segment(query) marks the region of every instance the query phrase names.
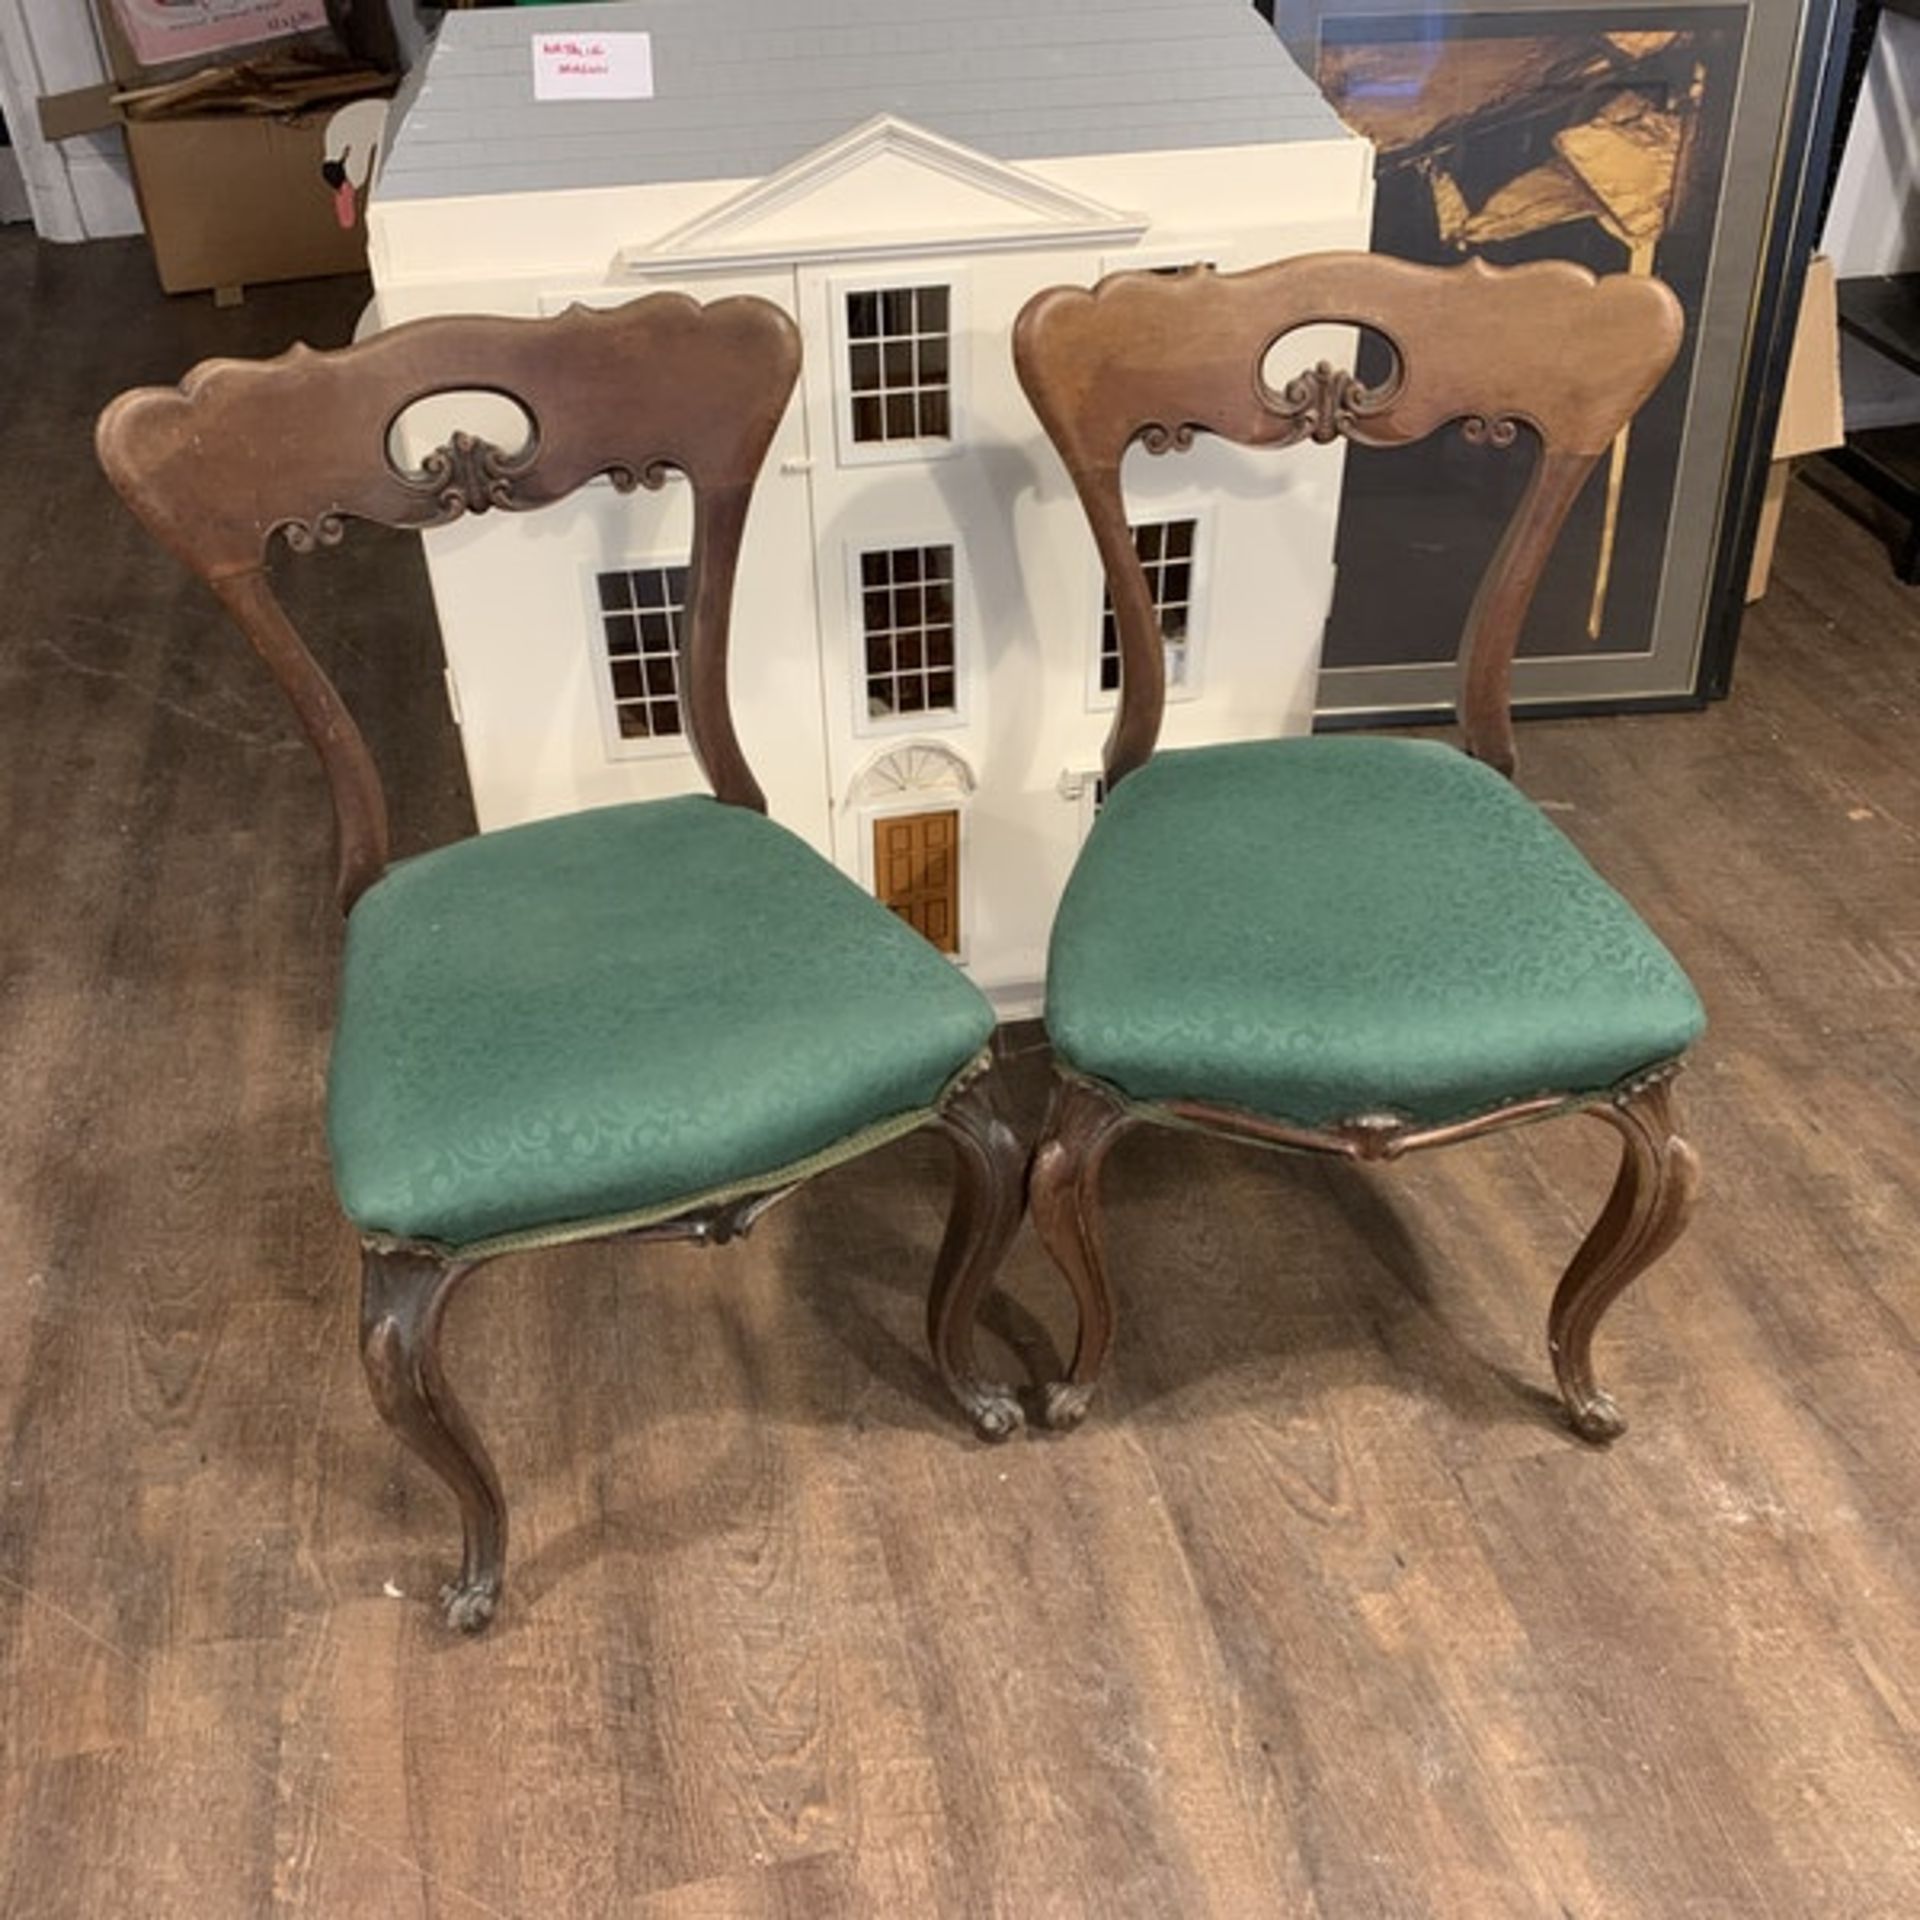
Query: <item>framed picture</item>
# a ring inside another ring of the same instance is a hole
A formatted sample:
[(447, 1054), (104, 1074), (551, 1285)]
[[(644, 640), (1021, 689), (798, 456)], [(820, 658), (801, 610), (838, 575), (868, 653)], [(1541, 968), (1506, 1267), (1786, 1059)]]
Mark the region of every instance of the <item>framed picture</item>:
[[(1602, 463), (1573, 514), (1522, 636), (1515, 699), (1548, 711), (1692, 703), (1726, 688), (1800, 276), (1852, 0), (1505, 0), (1413, 7), (1408, 0), (1276, 0), (1274, 27), (1343, 119), (1377, 147), (1373, 244), (1379, 251), (1436, 264), (1571, 258), (1597, 271), (1657, 274), (1675, 288), (1687, 315), (1687, 340), (1672, 372)], [(1455, 645), (1477, 577), (1525, 481), (1527, 462), (1442, 434), (1409, 451), (1349, 455), (1338, 545), (1339, 578), (1326, 638), (1320, 705), (1324, 717), (1435, 714), (1450, 704)]]

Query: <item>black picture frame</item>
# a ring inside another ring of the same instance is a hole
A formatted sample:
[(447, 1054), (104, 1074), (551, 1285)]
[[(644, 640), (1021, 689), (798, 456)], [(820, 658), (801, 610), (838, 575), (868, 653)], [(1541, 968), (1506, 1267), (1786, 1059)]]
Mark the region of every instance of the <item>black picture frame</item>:
[[(1541, 717), (1697, 708), (1730, 692), (1766, 481), (1808, 262), (1817, 241), (1856, 10), (1856, 0), (1805, 0), (1775, 154), (1775, 177), (1753, 288), (1742, 369), (1739, 377), (1690, 687), (1685, 690), (1528, 700), (1518, 711)], [(1452, 710), (1442, 700), (1323, 713), (1318, 724), (1325, 728), (1445, 720)], [(1256, 11), (1275, 25), (1276, 0), (1255, 0)], [(1569, 13), (1594, 0), (1566, 0)], [(1478, 0), (1461, 0), (1462, 12)]]
[(1802, 44), (1801, 62), (1783, 139), (1772, 229), (1763, 270), (1723, 516), (1723, 539), (1710, 593), (1695, 690), (1701, 703), (1730, 694), (1768, 474), (1807, 271), (1825, 215), (1835, 135), (1844, 95), (1857, 0), (1812, 0)]

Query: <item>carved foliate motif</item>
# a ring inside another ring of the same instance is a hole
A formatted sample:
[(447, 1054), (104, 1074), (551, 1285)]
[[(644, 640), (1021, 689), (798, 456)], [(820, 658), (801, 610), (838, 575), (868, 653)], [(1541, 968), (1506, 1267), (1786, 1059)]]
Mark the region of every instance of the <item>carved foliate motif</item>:
[(747, 1195), (700, 1210), (670, 1224), (679, 1230), (663, 1237), (688, 1238), (700, 1245), (724, 1246), (735, 1240), (747, 1237), (762, 1216), (798, 1189), (798, 1181), (775, 1189)]
[(1192, 449), (1196, 428), (1192, 423), (1184, 423), (1173, 426), (1156, 422), (1141, 428), (1139, 442), (1150, 455), (1159, 456), (1171, 453), (1181, 453)]
[(424, 456), (419, 471), (402, 476), (410, 490), (431, 494), (449, 519), (468, 513), (483, 513), (494, 507), (511, 509), (515, 506), (514, 487), (534, 465), (534, 443), (512, 456), (487, 439), (460, 431), (448, 442)]
[(683, 470), (671, 460), (662, 458), (650, 462), (638, 470), (627, 464), (611, 464), (605, 471), (605, 475), (617, 493), (630, 493), (641, 487), (654, 492), (664, 487), (668, 479)]
[(1488, 417), (1480, 415), (1469, 415), (1461, 421), (1461, 435), (1469, 444), (1478, 445), (1485, 444), (1497, 449), (1511, 448), (1517, 438), (1520, 423), (1511, 416)]
[(1328, 1130), (1354, 1158), (1363, 1161), (1385, 1160), (1395, 1157), (1405, 1138), (1417, 1131), (1404, 1115), (1388, 1112), (1359, 1114), (1344, 1119)]
[[(410, 493), (434, 503), (440, 523), (496, 509), (515, 513), (548, 504), (548, 496), (537, 488), (529, 498), (516, 491), (535, 472), (538, 445), (532, 442), (511, 456), (486, 439), (461, 432), (424, 457), (418, 470), (397, 472), (396, 479)], [(293, 552), (303, 555), (342, 544), (347, 516), (332, 510), (308, 520), (287, 520), (274, 528)], [(618, 493), (659, 489), (680, 469), (672, 460), (660, 459), (640, 467), (612, 462), (602, 472)]]
[(344, 537), (345, 527), (343, 518), (338, 513), (324, 513), (309, 521), (286, 521), (275, 530), (283, 535), (289, 548), (298, 554), (309, 554), (320, 548), (340, 545)]
[(1368, 388), (1351, 372), (1322, 361), (1289, 380), (1270, 404), (1278, 417), (1291, 424), (1317, 444), (1325, 444), (1361, 428), (1368, 419), (1384, 410), (1393, 400), (1393, 383), (1381, 388)]

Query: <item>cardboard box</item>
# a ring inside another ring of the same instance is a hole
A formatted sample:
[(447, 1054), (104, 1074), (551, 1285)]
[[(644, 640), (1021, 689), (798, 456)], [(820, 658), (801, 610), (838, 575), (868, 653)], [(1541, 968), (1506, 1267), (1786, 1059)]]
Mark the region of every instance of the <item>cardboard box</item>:
[(322, 178), (325, 133), (332, 108), (290, 120), (243, 114), (205, 115), (128, 122), (125, 131), (136, 190), (161, 284), (169, 294), (209, 289), (224, 299), (246, 285), (362, 271), (366, 260), (365, 224), (342, 229), (336, 216), (333, 193)]
[[(212, 289), (218, 300), (236, 299), (247, 284), (365, 271), (365, 226), (341, 227), (333, 190), (322, 176), (328, 126), (341, 101), (289, 115), (211, 111), (141, 117), (116, 97), (182, 70), (182, 62), (154, 70), (138, 62), (113, 6), (96, 2), (96, 15), (112, 79), (105, 84), (39, 100), (42, 132), (51, 141), (119, 124), (124, 131), (135, 188), (162, 286), (169, 294)], [(338, 45), (359, 60), (390, 69), (394, 50), (385, 7), (334, 0)]]
[(1749, 604), (1762, 597), (1767, 588), (1794, 459), (1838, 445), (1844, 440), (1835, 272), (1831, 259), (1816, 254), (1809, 265), (1765, 493), (1746, 597)]

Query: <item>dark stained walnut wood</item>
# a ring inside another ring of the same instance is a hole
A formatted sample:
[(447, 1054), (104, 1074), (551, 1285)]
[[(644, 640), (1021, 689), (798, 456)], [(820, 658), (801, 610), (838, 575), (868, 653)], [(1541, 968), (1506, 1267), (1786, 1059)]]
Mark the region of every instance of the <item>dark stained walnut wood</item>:
[[(1462, 636), (1460, 708), (1469, 752), (1511, 774), (1515, 761), (1510, 710), (1511, 663), (1526, 612), (1565, 518), (1595, 465), (1670, 368), (1682, 338), (1682, 308), (1660, 280), (1623, 275), (1600, 278), (1572, 263), (1434, 268), (1373, 255), (1343, 252), (1301, 256), (1226, 276), (1200, 265), (1173, 275), (1133, 272), (1110, 275), (1091, 290), (1063, 287), (1036, 294), (1016, 320), (1013, 353), (1021, 382), (1067, 468), (1089, 518), (1115, 608), (1121, 652), (1121, 695), (1103, 759), (1109, 788), (1147, 760), (1158, 737), (1165, 697), (1164, 647), (1145, 574), (1133, 545), (1120, 480), (1121, 457), (1136, 441), (1155, 454), (1183, 451), (1201, 431), (1250, 446), (1280, 447), (1344, 437), (1366, 447), (1402, 447), (1457, 421), (1471, 439), (1504, 449), (1528, 429), (1539, 448), (1529, 485), (1487, 570)], [(1263, 370), (1290, 333), (1321, 323), (1357, 324), (1384, 339), (1395, 363), (1384, 383), (1370, 389), (1324, 362), (1272, 388)]]
[(1622, 1136), (1622, 1156), (1617, 1178), (1604, 1210), (1563, 1277), (1549, 1312), (1549, 1351), (1572, 1424), (1581, 1437), (1596, 1443), (1610, 1442), (1625, 1431), (1625, 1423), (1611, 1397), (1596, 1384), (1590, 1351), (1594, 1332), (1607, 1309), (1632, 1282), (1666, 1252), (1684, 1231), (1698, 1190), (1698, 1155), (1676, 1132), (1671, 1079), (1662, 1077), (1587, 1111), (1611, 1125)]
[[(456, 1287), (483, 1262), (450, 1258), (430, 1248), (370, 1240), (362, 1250), (361, 1350), (364, 1370), (375, 1406), (396, 1434), (455, 1495), (462, 1519), (463, 1554), (460, 1574), (439, 1595), (450, 1627), (469, 1633), (483, 1629), (492, 1619), (504, 1582), (507, 1512), (498, 1477), (487, 1450), (445, 1377), (439, 1354), (442, 1319)], [(638, 1242), (683, 1242), (722, 1247), (746, 1236), (767, 1212), (798, 1189), (792, 1185), (689, 1211), (674, 1219), (604, 1236)], [(989, 1282), (1008, 1236), (991, 1241), (974, 1223), (1002, 1212), (1017, 1222), (1018, 1173), (990, 1160), (977, 1171), (975, 1187), (955, 1201), (948, 1239), (961, 1230), (978, 1269), (977, 1288)], [(976, 1111), (984, 1100), (977, 1079), (942, 1108), (943, 1127), (956, 1107)]]
[[(389, 847), (385, 794), (358, 728), (283, 611), (264, 570), (276, 535), (301, 554), (340, 544), (351, 519), (419, 530), (475, 513), (536, 510), (603, 476), (622, 490), (659, 487), (675, 472), (693, 484), (694, 520), (681, 681), (689, 742), (719, 798), (764, 811), (764, 798), (738, 744), (728, 698), (728, 645), (734, 574), (754, 484), (797, 377), (800, 343), (791, 319), (768, 302), (739, 296), (703, 306), (682, 294), (657, 294), (606, 310), (573, 309), (551, 320), (461, 317), (411, 322), (334, 353), (297, 345), (275, 361), (209, 360), (173, 388), (144, 388), (121, 395), (100, 416), (98, 454), (115, 486), (157, 538), (207, 582), (274, 672), (320, 756), (334, 800), (343, 913), (385, 867)], [(394, 462), (391, 437), (409, 407), (438, 394), (476, 391), (503, 395), (523, 409), (532, 426), (526, 446), (507, 452), (461, 432), (409, 471)]]
[(1032, 1159), (1028, 1189), (1029, 1208), (1041, 1241), (1073, 1290), (1078, 1318), (1075, 1347), (1064, 1376), (1043, 1387), (1042, 1411), (1045, 1424), (1057, 1430), (1071, 1429), (1084, 1419), (1111, 1344), (1115, 1312), (1107, 1274), (1099, 1205), (1099, 1181), (1107, 1153), (1127, 1127), (1143, 1116), (1110, 1089), (1088, 1080), (1057, 1074), (1046, 1126)]
[(1027, 1153), (999, 1110), (993, 1078), (984, 1074), (973, 1079), (948, 1100), (936, 1125), (952, 1146), (955, 1162), (955, 1194), (939, 1255), (927, 1315), (928, 1339), (944, 1383), (983, 1439), (995, 1442), (1009, 1437), (1023, 1424), (1020, 1403), (1010, 1386), (981, 1378), (971, 1340), (979, 1306), (990, 1288), (1020, 1217), (1021, 1184)]
[(490, 1621), (502, 1587), (507, 1531), (506, 1508), (495, 1468), (464, 1411), (445, 1380), (439, 1357), (441, 1320), (456, 1287), (474, 1268), (473, 1263), (445, 1262), (422, 1254), (366, 1247), (363, 1252), (361, 1355), (371, 1394), (378, 1411), (401, 1438), (456, 1494), (463, 1520), (462, 1571), (440, 1594), (451, 1627), (476, 1632)]
[[(149, 530), (207, 583), (271, 670), (318, 755), (332, 796), (338, 855), (336, 898), (343, 915), (389, 864), (387, 799), (363, 733), (278, 598), (266, 569), (276, 537), (300, 555), (340, 546), (350, 520), (425, 530), (476, 512), (537, 510), (602, 477), (624, 491), (683, 475), (693, 488), (693, 534), (679, 676), (689, 741), (719, 800), (764, 812), (764, 798), (738, 744), (728, 694), (729, 628), (738, 559), (756, 479), (799, 375), (799, 334), (787, 314), (763, 299), (733, 296), (704, 306), (680, 294), (655, 294), (600, 312), (577, 308), (546, 321), (472, 317), (421, 320), (332, 353), (297, 345), (274, 361), (207, 360), (175, 387), (125, 392), (100, 415), (95, 442), (108, 477)], [(464, 1530), (461, 1574), (442, 1594), (450, 1625), (475, 1632), (492, 1619), (505, 1577), (506, 1512), (496, 1471), (443, 1374), (438, 1349), (445, 1304), (474, 1263), (439, 1248), (369, 1238), (363, 1249), (362, 1356), (375, 1404), (396, 1433), (457, 1496)], [(1000, 1438), (1018, 1422), (1017, 1403), (973, 1374), (969, 1338), (973, 1316), (1018, 1221), (1022, 1156), (991, 1104), (985, 1056), (943, 1099), (931, 1122), (954, 1143), (960, 1160), (951, 1214), (934, 1281), (930, 1324), (937, 1367), (978, 1430)], [(410, 407), (434, 394), (501, 394), (531, 422), (524, 445), (508, 450), (461, 431), (408, 470), (393, 455), (395, 428)], [(731, 1200), (607, 1238), (726, 1245), (794, 1190), (792, 1185)]]
[(1595, 1383), (1591, 1342), (1603, 1316), (1629, 1285), (1669, 1250), (1685, 1229), (1700, 1180), (1697, 1153), (1677, 1132), (1672, 1089), (1677, 1063), (1602, 1100), (1562, 1097), (1525, 1101), (1447, 1127), (1419, 1128), (1386, 1116), (1350, 1121), (1323, 1131), (1282, 1126), (1255, 1115), (1193, 1102), (1135, 1103), (1097, 1082), (1057, 1071), (1051, 1105), (1029, 1175), (1029, 1208), (1037, 1234), (1072, 1290), (1079, 1316), (1075, 1352), (1064, 1374), (1041, 1389), (1044, 1424), (1067, 1429), (1084, 1419), (1111, 1345), (1116, 1315), (1100, 1222), (1099, 1179), (1106, 1153), (1127, 1128), (1141, 1123), (1195, 1129), (1277, 1150), (1315, 1153), (1363, 1164), (1392, 1162), (1411, 1154), (1569, 1113), (1587, 1113), (1610, 1124), (1624, 1138), (1620, 1169), (1609, 1200), (1563, 1277), (1550, 1308), (1548, 1348), (1570, 1424), (1580, 1437), (1599, 1445), (1620, 1437), (1627, 1426), (1612, 1398)]
[(1360, 1114), (1323, 1130), (1291, 1126), (1234, 1109), (1193, 1101), (1171, 1100), (1160, 1104), (1168, 1117), (1208, 1130), (1276, 1146), (1327, 1153), (1358, 1162), (1390, 1162), (1418, 1150), (1468, 1140), (1518, 1124), (1585, 1108), (1585, 1100), (1550, 1094), (1525, 1100), (1459, 1121), (1430, 1126), (1412, 1123), (1394, 1114)]
[[(1461, 641), (1459, 707), (1467, 752), (1512, 776), (1511, 664), (1526, 614), (1566, 517), (1602, 456), (1670, 369), (1682, 337), (1682, 310), (1668, 287), (1648, 276), (1597, 276), (1570, 262), (1434, 268), (1373, 255), (1325, 252), (1226, 275), (1202, 265), (1173, 274), (1121, 272), (1088, 289), (1060, 287), (1035, 295), (1016, 320), (1013, 351), (1021, 382), (1067, 468), (1091, 525), (1117, 618), (1122, 660), (1120, 699), (1103, 757), (1109, 789), (1148, 761), (1158, 741), (1165, 699), (1164, 640), (1127, 519), (1120, 462), (1135, 443), (1158, 455), (1186, 450), (1202, 431), (1257, 448), (1346, 439), (1370, 448), (1404, 447), (1456, 422), (1471, 441), (1506, 450), (1526, 432), (1538, 443), (1529, 482), (1480, 583)], [(1121, 1130), (1137, 1122), (1194, 1127), (1268, 1146), (1376, 1163), (1566, 1112), (1595, 1111), (1621, 1130), (1629, 1144), (1614, 1197), (1563, 1281), (1552, 1310), (1549, 1342), (1573, 1428), (1589, 1441), (1615, 1438), (1624, 1423), (1591, 1374), (1590, 1339), (1608, 1304), (1679, 1236), (1698, 1173), (1694, 1153), (1673, 1133), (1668, 1062), (1655, 1079), (1599, 1103), (1575, 1093), (1534, 1096), (1458, 1123), (1422, 1127), (1393, 1114), (1356, 1113), (1325, 1129), (1298, 1128), (1197, 1100), (1141, 1103), (1062, 1071), (1032, 1168), (1029, 1203), (1038, 1233), (1072, 1289), (1081, 1317), (1076, 1351), (1065, 1376), (1045, 1389), (1049, 1425), (1072, 1425), (1083, 1417), (1111, 1340), (1114, 1311), (1099, 1222), (1099, 1165)], [(1323, 361), (1273, 386), (1267, 371), (1291, 334), (1320, 323), (1362, 327), (1385, 342), (1392, 364), (1375, 386)]]

